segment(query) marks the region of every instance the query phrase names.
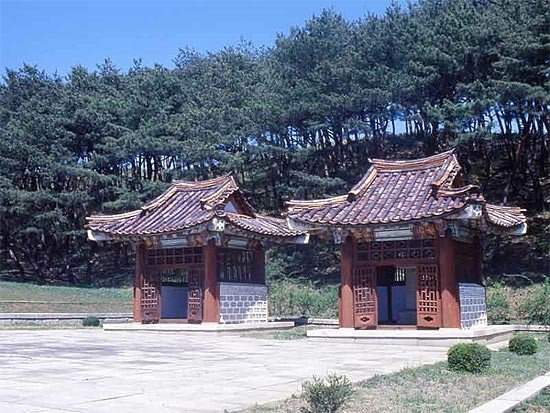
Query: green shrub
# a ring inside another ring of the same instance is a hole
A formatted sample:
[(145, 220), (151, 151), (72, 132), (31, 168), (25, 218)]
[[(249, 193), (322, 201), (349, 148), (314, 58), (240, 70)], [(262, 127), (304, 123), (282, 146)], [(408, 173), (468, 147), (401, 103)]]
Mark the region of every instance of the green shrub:
[(509, 350), (519, 355), (531, 355), (536, 353), (538, 349), (538, 345), (535, 338), (529, 335), (525, 334), (516, 334), (509, 342)]
[(269, 311), (271, 315), (278, 316), (296, 316), (319, 317), (336, 317), (338, 308), (338, 285), (317, 286), (310, 282), (285, 279), (280, 280), (274, 280), (269, 282)]
[(484, 371), (490, 366), (491, 358), (491, 352), (487, 347), (474, 343), (460, 343), (451, 347), (448, 352), (448, 364), (450, 369), (454, 371), (464, 371), (474, 373), (479, 373)]
[(550, 325), (550, 280), (546, 279), (544, 283), (536, 286), (531, 293), (525, 300), (520, 307), (521, 310), (526, 320), (530, 324)]
[(302, 386), (303, 391), (303, 395), (309, 406), (302, 408), (302, 413), (336, 413), (346, 404), (353, 393), (352, 385), (349, 379), (342, 375), (330, 374), (325, 379), (314, 376), (312, 380), (305, 381)]
[(82, 322), (83, 326), (88, 327), (96, 327), (100, 326), (101, 323), (99, 318), (94, 316), (89, 316), (82, 320)]
[(492, 324), (509, 324), (511, 320), (511, 310), (508, 302), (503, 284), (497, 283), (487, 288), (487, 303), (488, 321)]

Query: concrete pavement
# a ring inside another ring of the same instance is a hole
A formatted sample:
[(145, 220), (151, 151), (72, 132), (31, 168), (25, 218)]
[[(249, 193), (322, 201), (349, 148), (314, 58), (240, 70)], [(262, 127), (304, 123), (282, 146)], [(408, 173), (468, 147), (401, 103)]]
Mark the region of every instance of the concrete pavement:
[(300, 383), (314, 375), (324, 375), (330, 372), (344, 374), (354, 381), (365, 379), (377, 374), (392, 372), (406, 367), (435, 362), (445, 358), (446, 348), (373, 345), (362, 341), (313, 339), (291, 340), (272, 340), (240, 337), (237, 333), (119, 332), (106, 332), (99, 329), (84, 330), (46, 330), (36, 331), (6, 330), (0, 331), (0, 412), (195, 412), (219, 412), (236, 410), (255, 404), (283, 399), (300, 391)]

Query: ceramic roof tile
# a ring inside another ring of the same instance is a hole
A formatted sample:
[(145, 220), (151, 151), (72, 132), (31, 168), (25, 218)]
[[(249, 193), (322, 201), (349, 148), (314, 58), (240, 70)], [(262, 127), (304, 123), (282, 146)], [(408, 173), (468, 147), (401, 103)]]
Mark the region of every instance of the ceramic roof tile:
[[(304, 232), (292, 230), (288, 227), (285, 220), (268, 217), (256, 214), (252, 206), (248, 203), (232, 176), (223, 176), (218, 178), (197, 182), (176, 181), (162, 194), (146, 204), (140, 209), (123, 214), (111, 215), (98, 215), (87, 217), (87, 228), (93, 231), (108, 234), (116, 237), (158, 235), (172, 233), (194, 227), (208, 222), (216, 216), (226, 216), (230, 223), (243, 230), (264, 235), (278, 237), (293, 237), (303, 235)], [(224, 206), (230, 199), (238, 203), (239, 214), (223, 211)]]
[[(470, 202), (478, 202), (485, 205), (483, 198), (475, 193), (476, 187), (472, 185), (456, 187), (455, 181), (462, 168), (452, 150), (432, 156), (415, 160), (395, 161), (372, 159), (370, 168), (357, 184), (349, 191), (347, 195), (318, 200), (302, 201), (293, 200), (288, 202), (288, 217), (296, 221), (312, 224), (348, 226), (395, 223), (440, 217), (460, 211)], [(505, 226), (513, 226), (521, 224), (520, 220), (526, 218), (519, 209), (505, 209), (487, 205), (486, 215), (490, 224)]]

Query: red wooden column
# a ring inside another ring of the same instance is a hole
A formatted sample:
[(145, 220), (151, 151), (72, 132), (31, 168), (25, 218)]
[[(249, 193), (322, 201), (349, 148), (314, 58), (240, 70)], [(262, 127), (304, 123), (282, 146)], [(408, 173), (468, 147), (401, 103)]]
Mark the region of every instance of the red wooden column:
[(353, 288), (352, 281), (353, 259), (353, 253), (354, 245), (352, 236), (347, 236), (344, 241), (341, 247), (341, 282), (339, 298), (339, 326), (343, 328), (354, 328), (353, 305)]
[(442, 327), (453, 328), (460, 328), (460, 310), (458, 285), (456, 277), (456, 258), (454, 242), (449, 233), (444, 237), (439, 239), (439, 265), (440, 275), (441, 297)]
[(265, 251), (260, 243), (253, 251), (253, 271), (254, 281), (258, 283), (265, 284)]
[(141, 289), (143, 277), (145, 276), (146, 266), (146, 255), (147, 251), (144, 243), (140, 242), (136, 247), (136, 263), (135, 278), (133, 294), (134, 298), (133, 305), (133, 318), (134, 322), (142, 322), (141, 307)]
[(480, 237), (476, 235), (473, 238), (472, 248), (473, 266), (472, 270), (474, 279), (477, 283), (483, 284), (484, 280), (483, 281), (482, 264), (482, 248), (480, 240)]
[(204, 293), (203, 322), (219, 322), (220, 317), (219, 300), (219, 286), (217, 278), (217, 249), (215, 241), (211, 240), (207, 245), (203, 247), (204, 255), (205, 276)]

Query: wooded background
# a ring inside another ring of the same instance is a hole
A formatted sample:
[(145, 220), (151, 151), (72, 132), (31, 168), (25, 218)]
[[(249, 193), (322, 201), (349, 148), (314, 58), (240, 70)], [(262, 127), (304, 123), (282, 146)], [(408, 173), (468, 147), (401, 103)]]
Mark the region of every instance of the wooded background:
[[(366, 172), (369, 157), (414, 158), (455, 147), (470, 182), (477, 183), (491, 203), (526, 207), (530, 216), (530, 235), (519, 240), (489, 238), (485, 271), (496, 274), (517, 271), (548, 272), (550, 183), (548, 133), (550, 129), (550, 2), (546, 0), (425, 0), (406, 9), (394, 4), (384, 16), (368, 15), (358, 21), (348, 21), (335, 11), (326, 11), (279, 37), (272, 48), (258, 48), (245, 43), (205, 55), (185, 48), (176, 55), (174, 68), (143, 66), (139, 60), (125, 73), (106, 60), (93, 71), (77, 66), (64, 78), (29, 66), (6, 71), (0, 93), (0, 271), (5, 278), (76, 284), (113, 284), (125, 282), (132, 269), (131, 247), (117, 244), (102, 246), (87, 241), (84, 227), (86, 214), (129, 211), (162, 192), (173, 179), (203, 179), (234, 171), (252, 203), (260, 211), (274, 215), (283, 211), (285, 198), (308, 199), (344, 193)], [(328, 277), (338, 272), (335, 248), (316, 242), (310, 246), (271, 251), (270, 270), (277, 275)]]

